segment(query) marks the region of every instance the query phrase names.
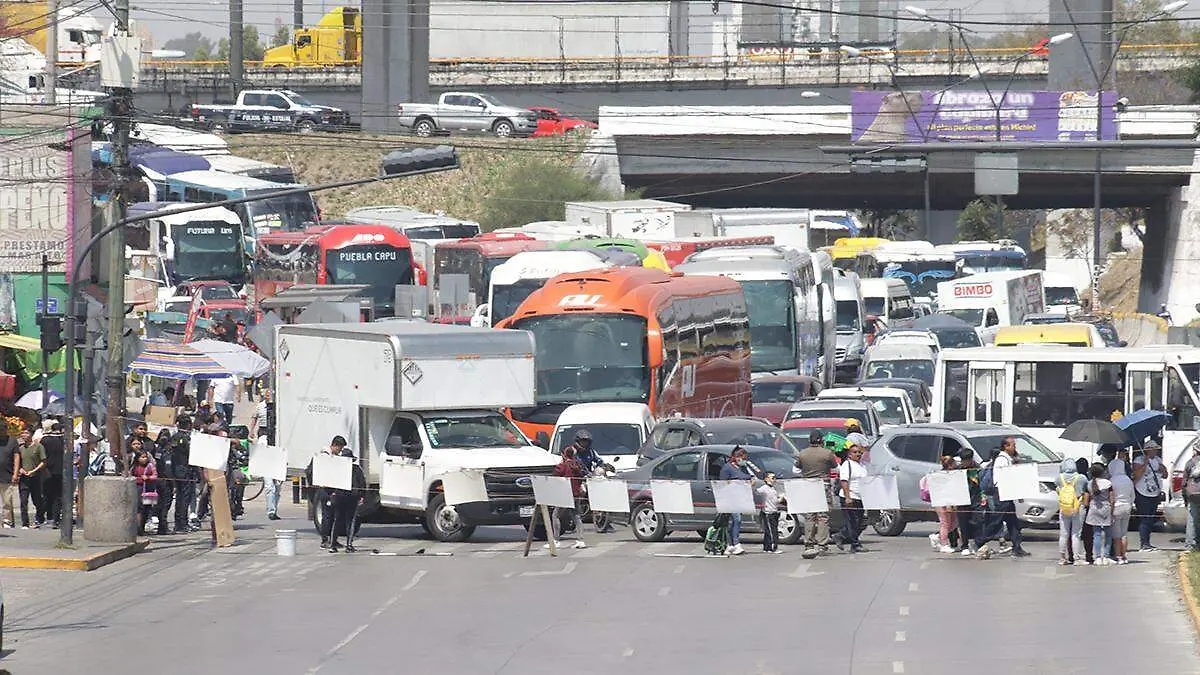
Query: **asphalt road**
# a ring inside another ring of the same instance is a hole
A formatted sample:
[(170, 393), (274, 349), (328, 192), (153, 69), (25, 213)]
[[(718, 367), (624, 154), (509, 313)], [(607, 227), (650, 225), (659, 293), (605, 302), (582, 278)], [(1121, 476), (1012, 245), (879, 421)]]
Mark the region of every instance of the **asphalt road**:
[[(285, 505), (283, 522), (267, 524), (260, 501), (250, 503), (251, 517), (238, 523), (240, 545), (220, 551), (209, 550), (206, 536), (162, 539), (143, 554), (90, 573), (2, 570), (8, 617), (6, 648), (0, 667), (15, 674), (146, 671), (175, 673), (254, 672), (313, 674), (403, 672), (538, 674), (543, 673), (973, 673), (1199, 673), (1200, 657), (1169, 566), (1174, 552), (1133, 553), (1128, 567), (1056, 568), (1056, 544), (1050, 532), (1032, 535), (1031, 558), (979, 561), (930, 553), (923, 525), (895, 538), (865, 537), (870, 552), (803, 561), (795, 547), (778, 556), (756, 552), (757, 541), (747, 544), (749, 554), (735, 558), (704, 558), (696, 535), (676, 536), (661, 544), (638, 544), (626, 531), (604, 536), (586, 532), (587, 549), (567, 549), (554, 559), (540, 546), (529, 560), (520, 556), (524, 533), (520, 528), (482, 528), (468, 544), (439, 544), (421, 539), (417, 527), (366, 526), (358, 544), (388, 552), (448, 552), (452, 557), (335, 555), (321, 551), (298, 506)], [(276, 557), (272, 533), (277, 527), (301, 527), (299, 556)]]

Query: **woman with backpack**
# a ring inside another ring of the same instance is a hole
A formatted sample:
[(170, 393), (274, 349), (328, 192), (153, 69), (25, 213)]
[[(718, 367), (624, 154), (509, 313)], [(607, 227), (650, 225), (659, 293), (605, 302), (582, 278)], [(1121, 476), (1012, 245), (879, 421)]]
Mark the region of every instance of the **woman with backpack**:
[(1104, 464), (1096, 463), (1091, 465), (1085, 522), (1093, 527), (1094, 533), (1093, 551), (1095, 556), (1094, 564), (1103, 566), (1113, 564), (1108, 555), (1113, 518), (1114, 497), (1112, 484), (1106, 477), (1107, 472)]
[(1083, 551), (1082, 534), (1083, 519), (1082, 506), (1087, 491), (1086, 480), (1078, 473), (1075, 460), (1066, 459), (1061, 463), (1060, 474), (1055, 481), (1059, 504), (1059, 544), (1060, 560), (1058, 565), (1085, 564), (1082, 559), (1078, 560), (1074, 557)]

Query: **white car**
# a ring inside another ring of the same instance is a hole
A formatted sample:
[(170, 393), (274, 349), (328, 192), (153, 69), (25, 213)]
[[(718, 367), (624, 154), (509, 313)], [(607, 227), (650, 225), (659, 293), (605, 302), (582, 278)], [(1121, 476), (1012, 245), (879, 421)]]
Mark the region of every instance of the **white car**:
[(551, 439), (549, 449), (553, 454), (560, 454), (562, 449), (570, 445), (578, 431), (587, 430), (592, 438), (592, 447), (601, 458), (620, 472), (637, 468), (638, 451), (649, 437), (655, 421), (647, 405), (638, 403), (598, 402), (577, 404), (568, 407), (560, 414)]
[(882, 387), (856, 386), (854, 387), (837, 387), (823, 390), (816, 396), (819, 400), (842, 399), (853, 399), (870, 401), (884, 429), (894, 425), (918, 423), (927, 421), (912, 404), (908, 393), (903, 389), (892, 387)]
[(896, 330), (884, 333), (875, 339), (874, 345), (919, 345), (927, 347), (935, 354), (940, 350), (940, 344), (936, 336), (929, 331), (915, 330)]

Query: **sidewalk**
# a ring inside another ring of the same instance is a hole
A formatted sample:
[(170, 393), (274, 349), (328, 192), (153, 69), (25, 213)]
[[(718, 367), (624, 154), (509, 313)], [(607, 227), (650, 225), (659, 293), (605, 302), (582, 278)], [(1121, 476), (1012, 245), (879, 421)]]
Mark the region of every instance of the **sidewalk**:
[(0, 568), (21, 568), (89, 571), (131, 556), (145, 549), (148, 543), (144, 540), (124, 545), (98, 544), (86, 541), (81, 530), (75, 530), (73, 539), (74, 549), (57, 548), (61, 532), (47, 526), (37, 529), (0, 529)]

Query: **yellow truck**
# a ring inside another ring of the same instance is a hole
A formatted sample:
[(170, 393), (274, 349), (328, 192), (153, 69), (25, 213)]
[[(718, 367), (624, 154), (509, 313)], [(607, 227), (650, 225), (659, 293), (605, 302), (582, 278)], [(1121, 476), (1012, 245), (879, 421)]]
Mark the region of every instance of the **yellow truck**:
[[(99, 60), (100, 42), (105, 30), (104, 25), (77, 4), (58, 9), (58, 63), (92, 63)], [(0, 0), (0, 35), (9, 34), (23, 39), (44, 55), (46, 50), (46, 32), (49, 14), (46, 3), (42, 0)]]
[(361, 38), (362, 34), (361, 15), (358, 9), (347, 7), (336, 7), (322, 18), (316, 26), (296, 30), (291, 44), (272, 48), (265, 51), (263, 66), (271, 68), (350, 66), (361, 65)]

